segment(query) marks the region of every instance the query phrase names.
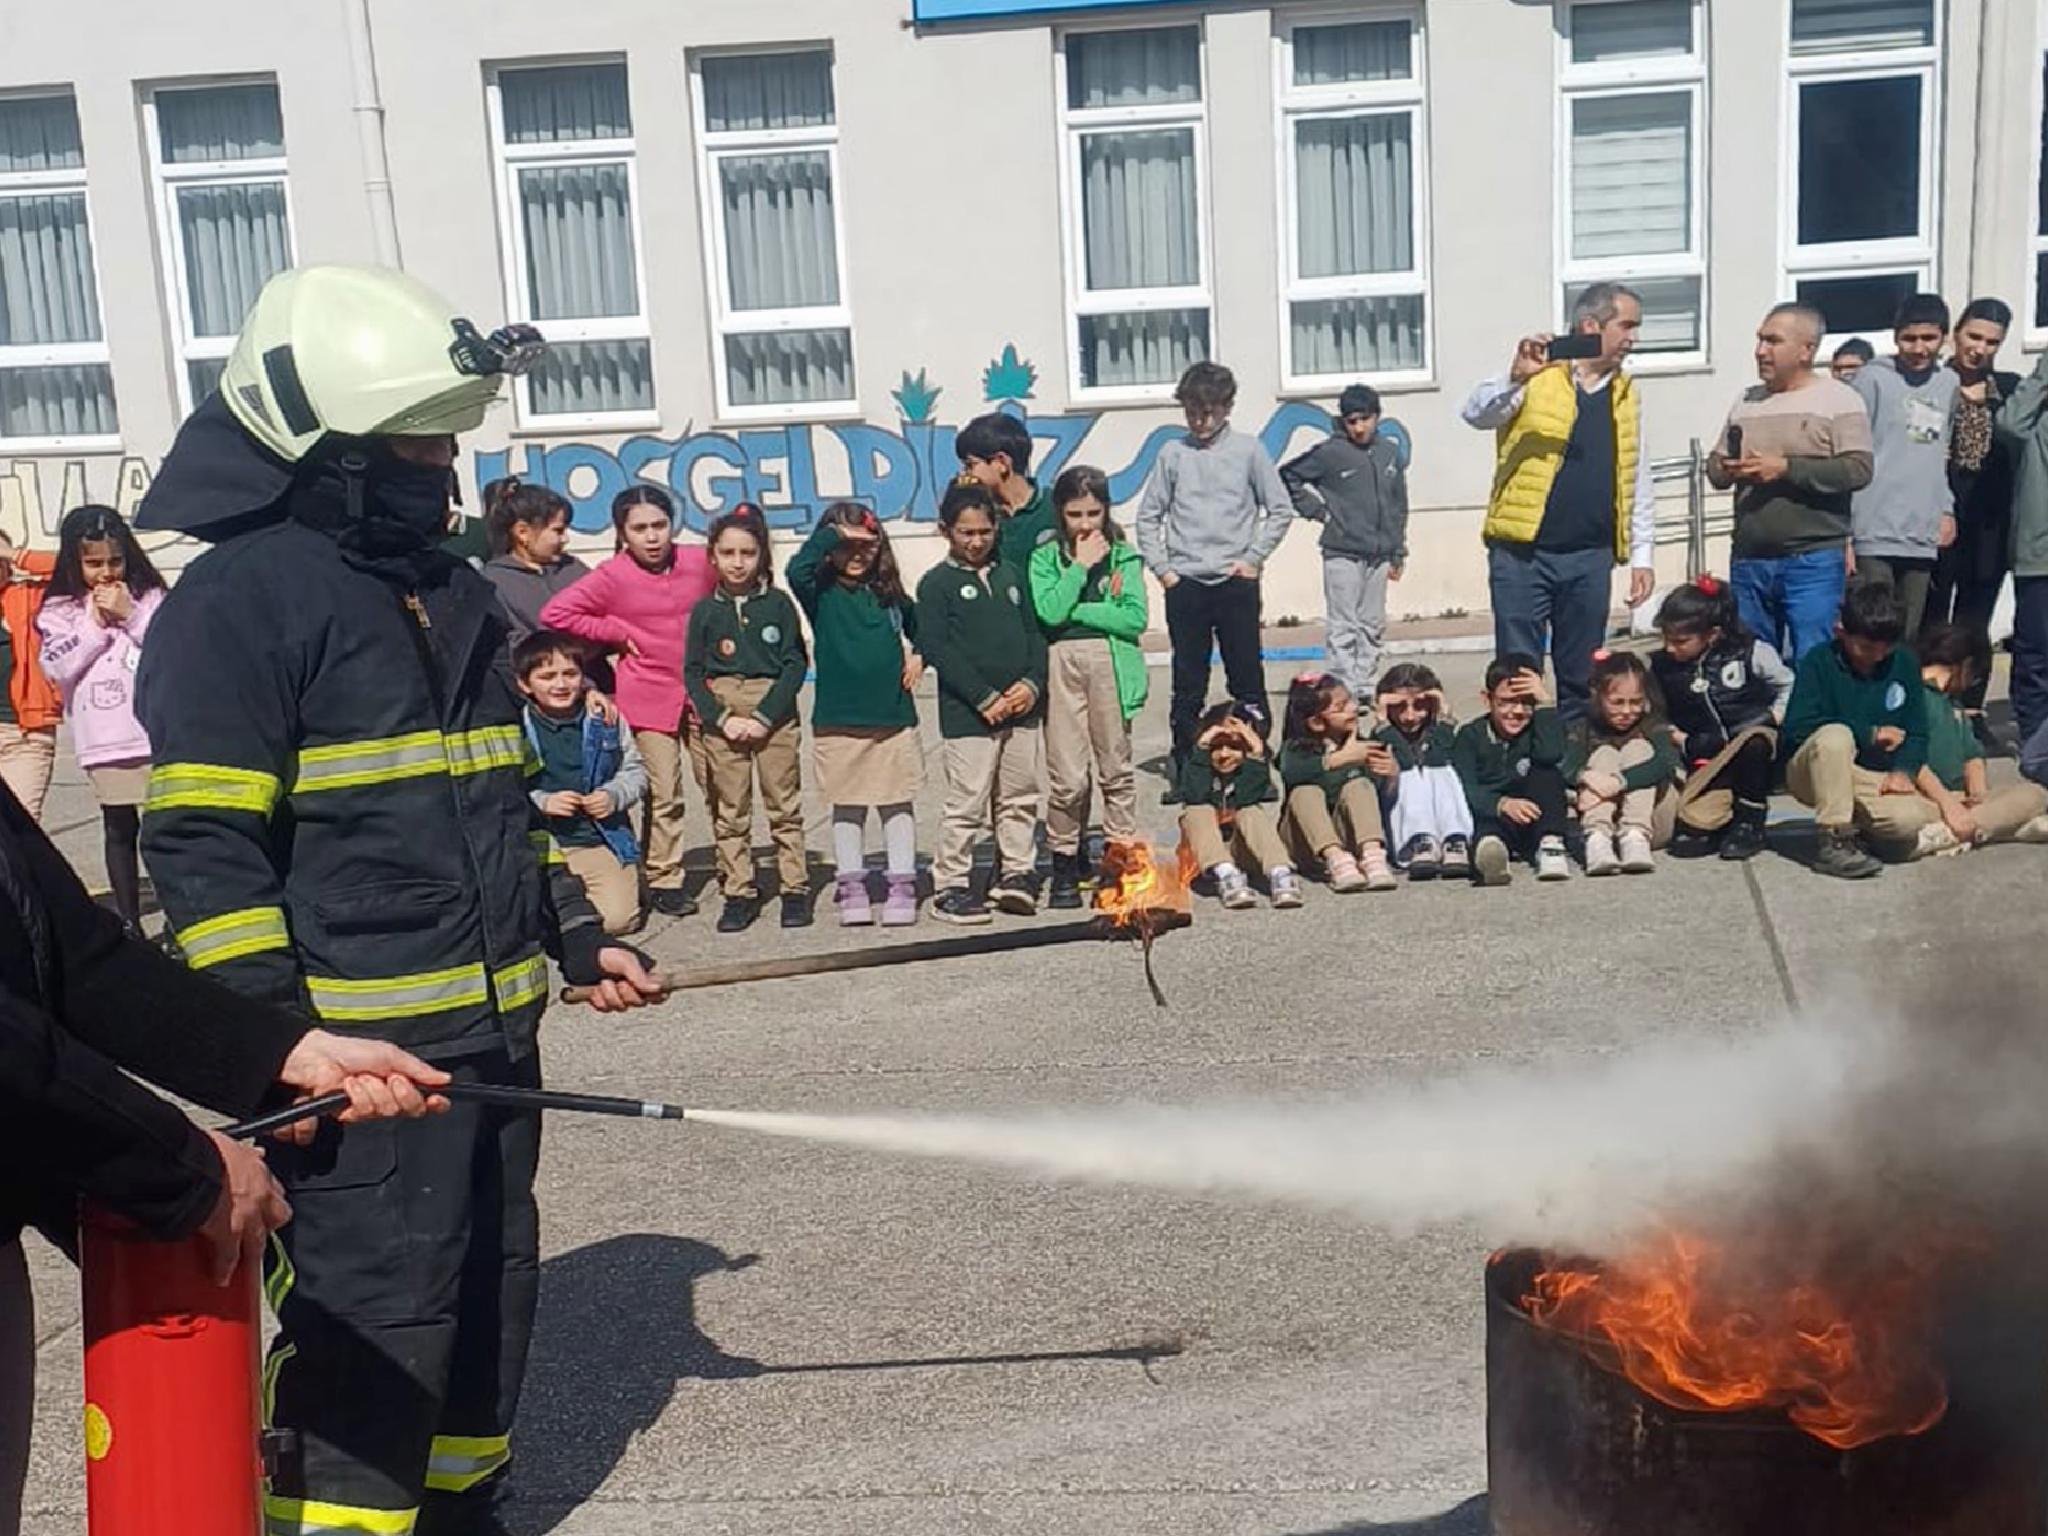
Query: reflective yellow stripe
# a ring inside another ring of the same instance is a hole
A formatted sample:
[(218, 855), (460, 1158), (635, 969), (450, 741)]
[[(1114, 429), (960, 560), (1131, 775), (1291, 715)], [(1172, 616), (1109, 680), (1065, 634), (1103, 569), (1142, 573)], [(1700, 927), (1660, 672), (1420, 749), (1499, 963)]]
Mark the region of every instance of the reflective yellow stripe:
[(280, 1342), (272, 1350), (265, 1362), (262, 1377), (262, 1423), (266, 1429), (274, 1425), (277, 1387), (284, 1365), (297, 1354), (296, 1345)]
[(449, 771), (459, 776), (501, 768), (520, 768), (524, 766), (529, 747), (521, 728), (516, 725), (505, 725), (449, 734), (444, 738)]
[(492, 985), (501, 1011), (509, 1012), (546, 996), (548, 984), (548, 968), (545, 956), (536, 955), (492, 972)]
[(442, 732), (422, 731), (400, 736), (302, 748), (291, 793), (300, 794), (396, 781), (448, 771), (448, 760)]
[(261, 907), (230, 912), (199, 923), (176, 934), (176, 942), (190, 968), (203, 969), (255, 953), (289, 948), (290, 940), (283, 909), (275, 907)]
[(507, 1436), (461, 1437), (436, 1435), (432, 1442), (425, 1487), (439, 1491), (463, 1492), (469, 1490), (506, 1464), (510, 1460), (509, 1441)]
[(306, 984), (316, 1012), (326, 1019), (358, 1021), (408, 1017), (485, 1004), (490, 1000), (483, 965), (471, 964), (434, 972), (378, 978), (344, 980), (309, 976)]
[(567, 861), (551, 834), (545, 831), (532, 831), (529, 836), (536, 856), (543, 866), (565, 865)]
[(274, 1313), (278, 1311), (295, 1283), (295, 1270), (278, 1236), (273, 1232), (268, 1239), (266, 1272), (263, 1286), (265, 1295)]
[(264, 818), (273, 810), (281, 790), (280, 779), (269, 773), (210, 764), (168, 763), (152, 767), (145, 810), (149, 812), (201, 808), (245, 811)]
[(529, 778), (539, 776), (544, 770), (544, 763), (538, 751), (533, 744), (530, 738), (524, 738), (523, 772)]
[(417, 1517), (417, 1509), (389, 1510), (267, 1495), (264, 1501), (265, 1536), (318, 1536), (330, 1532), (372, 1533), (376, 1536), (411, 1536)]

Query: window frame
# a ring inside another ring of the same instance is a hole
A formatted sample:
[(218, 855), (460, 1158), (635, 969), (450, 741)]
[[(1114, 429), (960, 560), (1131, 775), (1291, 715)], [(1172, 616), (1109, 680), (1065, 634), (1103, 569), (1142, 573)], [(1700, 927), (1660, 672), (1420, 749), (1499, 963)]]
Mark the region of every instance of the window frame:
[[(84, 202), (87, 238), (90, 244), (95, 303), (102, 337), (97, 342), (61, 343), (15, 346), (0, 344), (0, 372), (58, 366), (104, 366), (111, 372), (111, 351), (107, 336), (100, 246), (95, 234), (89, 176), (90, 158), (82, 153), (85, 163), (75, 169), (33, 172), (0, 173), (0, 199), (14, 195), (80, 194)], [(63, 434), (28, 437), (0, 437), (0, 452), (19, 454), (76, 451), (118, 451), (124, 444), (118, 425), (115, 433)], [(63, 99), (70, 101), (76, 114), (76, 91), (70, 88), (30, 87), (0, 91), (0, 101)], [(116, 418), (119, 422), (119, 396), (115, 394)]]
[(2032, 207), (2026, 248), (2023, 289), (2027, 306), (2024, 326), (2018, 327), (2024, 350), (2034, 351), (2048, 346), (2048, 321), (2043, 318), (2041, 263), (2048, 255), (2048, 220), (2041, 211), (2040, 187), (2043, 175), (2048, 172), (2048, 155), (2044, 155), (2044, 141), (2048, 141), (2048, 91), (2044, 91), (2044, 82), (2048, 82), (2048, 0), (2036, 0), (2034, 66), (2030, 71), (2028, 93), (2032, 129), (2031, 178)]
[[(1944, 0), (1933, 0), (1932, 42), (1925, 46), (1800, 53), (1793, 48), (1793, 0), (1784, 9), (1781, 37), (1784, 64), (1780, 157), (1780, 290), (1795, 299), (1801, 282), (1910, 275), (1917, 291), (1935, 291), (1939, 284), (1944, 97), (1943, 90), (1944, 35), (1948, 14)], [(1913, 236), (1806, 246), (1798, 240), (1801, 116), (1804, 87), (1808, 84), (1915, 78), (1921, 83), (1919, 232)], [(1831, 347), (1854, 336), (1880, 346), (1890, 339), (1890, 327), (1874, 330), (1829, 332), (1824, 344)]]
[[(858, 330), (854, 322), (846, 221), (847, 200), (842, 158), (837, 49), (827, 40), (812, 40), (690, 50), (686, 62), (711, 324), (711, 372), (717, 421), (738, 423), (859, 419), (861, 373)], [(837, 304), (768, 310), (737, 310), (732, 307), (721, 171), (723, 161), (767, 152), (824, 153), (831, 176), (839, 299)], [(829, 124), (784, 129), (710, 130), (702, 66), (707, 58), (740, 58), (823, 52), (832, 74), (834, 120)], [(731, 398), (727, 344), (732, 337), (843, 329), (847, 334), (852, 394), (842, 399), (736, 405)]]
[[(485, 64), (486, 113), (497, 198), (498, 241), (508, 320), (535, 325), (549, 343), (645, 341), (653, 406), (615, 411), (537, 413), (532, 406), (532, 373), (516, 376), (511, 393), (515, 435), (550, 435), (576, 430), (631, 431), (661, 425), (649, 305), (637, 150), (638, 122), (631, 137), (511, 145), (506, 132), (502, 79), (507, 74), (552, 68), (615, 64), (626, 69), (629, 112), (631, 108), (631, 68), (623, 51), (496, 60)], [(537, 320), (527, 282), (527, 248), (520, 189), (520, 171), (532, 168), (578, 169), (623, 164), (626, 172), (638, 308), (633, 316)]]
[[(1581, 10), (1610, 0), (1556, 0), (1555, 15), (1557, 153), (1554, 157), (1554, 286), (1560, 330), (1570, 327), (1569, 294), (1602, 280), (1631, 284), (1671, 279), (1695, 279), (1700, 287), (1697, 346), (1686, 351), (1632, 353), (1630, 372), (1641, 374), (1691, 372), (1711, 368), (1711, 231), (1710, 16), (1703, 0), (1686, 0), (1690, 23), (1690, 50), (1682, 57), (1633, 59), (1601, 64), (1580, 64), (1572, 58), (1574, 17)], [(1689, 249), (1683, 253), (1578, 259), (1572, 255), (1574, 181), (1572, 158), (1575, 106), (1581, 101), (1684, 94), (1691, 103)]]
[[(1404, 2), (1298, 10), (1275, 15), (1274, 84), (1279, 256), (1279, 337), (1283, 396), (1319, 396), (1361, 378), (1382, 390), (1424, 388), (1436, 383), (1436, 364), (1426, 16), (1422, 6)], [(1410, 119), (1413, 265), (1405, 272), (1305, 278), (1300, 275), (1298, 150), (1295, 126), (1304, 121), (1333, 121), (1399, 115)], [(1423, 358), (1420, 367), (1371, 373), (1309, 374), (1295, 368), (1292, 311), (1294, 304), (1348, 298), (1413, 297), (1421, 297)], [(1409, 27), (1411, 75), (1402, 81), (1350, 82), (1329, 86), (1296, 86), (1293, 77), (1295, 33), (1305, 27), (1405, 21)]]
[[(1086, 316), (1201, 309), (1208, 318), (1207, 358), (1222, 356), (1215, 292), (1211, 176), (1208, 136), (1211, 89), (1207, 29), (1202, 18), (1138, 15), (1059, 28), (1054, 38), (1054, 83), (1059, 152), (1059, 192), (1064, 280), (1064, 317), (1069, 403), (1104, 407), (1172, 403), (1178, 380), (1142, 385), (1087, 386), (1083, 384), (1081, 322)], [(1149, 129), (1191, 129), (1196, 180), (1197, 253), (1202, 281), (1194, 286), (1090, 290), (1086, 280), (1086, 234), (1081, 192), (1083, 143), (1091, 133)], [(1068, 48), (1072, 38), (1126, 32), (1190, 30), (1196, 32), (1198, 101), (1114, 108), (1071, 109)]]
[(143, 120), (157, 220), (161, 269), (167, 291), (163, 294), (173, 352), (174, 395), (181, 419), (196, 408), (189, 377), (192, 363), (225, 361), (233, 351), (237, 336), (201, 337), (194, 334), (187, 261), (177, 200), (180, 188), (279, 185), (284, 205), (287, 267), (298, 265), (298, 227), (289, 171), (290, 149), (288, 136), (284, 154), (269, 158), (170, 164), (165, 158), (158, 113), (159, 98), (167, 94), (269, 84), (278, 94), (281, 126), (283, 122), (282, 90), (276, 74), (258, 73), (180, 78), (153, 82), (143, 88)]

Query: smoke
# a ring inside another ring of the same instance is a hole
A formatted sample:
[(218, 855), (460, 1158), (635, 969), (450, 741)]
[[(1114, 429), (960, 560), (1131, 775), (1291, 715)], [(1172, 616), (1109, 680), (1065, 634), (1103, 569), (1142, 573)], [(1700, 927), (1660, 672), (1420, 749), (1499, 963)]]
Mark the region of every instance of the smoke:
[(1610, 1253), (1682, 1212), (1691, 1227), (1734, 1226), (1755, 1217), (1761, 1201), (1812, 1218), (1814, 1207), (1896, 1222), (1898, 1200), (1954, 1204), (1984, 1179), (1988, 1154), (2014, 1146), (2048, 1149), (2045, 1055), (2031, 1032), (1927, 1034), (1895, 1012), (1841, 1004), (1739, 1039), (1657, 1044), (1617, 1056), (1485, 1069), (1438, 1081), (1385, 1087), (1344, 1102), (1126, 1106), (994, 1116), (836, 1116), (690, 1110), (693, 1121), (880, 1152), (970, 1161), (1053, 1180), (1122, 1185), (1292, 1203), (1335, 1211), (1398, 1234), (1450, 1223), (1471, 1224), (1492, 1244), (1535, 1243), (1553, 1250)]

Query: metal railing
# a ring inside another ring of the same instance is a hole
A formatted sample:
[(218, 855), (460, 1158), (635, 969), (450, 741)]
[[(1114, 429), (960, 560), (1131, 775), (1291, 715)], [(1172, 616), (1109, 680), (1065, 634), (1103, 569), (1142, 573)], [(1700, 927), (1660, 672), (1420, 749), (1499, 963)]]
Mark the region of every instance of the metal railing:
[(1683, 511), (1670, 510), (1660, 493), (1657, 511), (1656, 542), (1659, 547), (1682, 543), (1686, 546), (1687, 579), (1695, 579), (1706, 571), (1709, 539), (1733, 533), (1732, 503), (1724, 502), (1710, 510), (1708, 503), (1710, 488), (1706, 476), (1706, 456), (1701, 440), (1693, 438), (1685, 456), (1653, 460), (1650, 469), (1653, 486), (1661, 487), (1682, 481), (1687, 491)]

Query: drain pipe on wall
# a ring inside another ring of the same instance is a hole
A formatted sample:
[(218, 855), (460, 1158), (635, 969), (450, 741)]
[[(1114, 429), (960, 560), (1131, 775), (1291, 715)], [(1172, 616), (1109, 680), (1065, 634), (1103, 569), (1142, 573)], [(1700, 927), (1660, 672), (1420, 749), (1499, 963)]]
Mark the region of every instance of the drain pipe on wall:
[(384, 112), (379, 89), (370, 13), (370, 0), (341, 0), (348, 30), (353, 104), (364, 174), (364, 189), (369, 208), (376, 261), (383, 266), (400, 269), (402, 261), (394, 199), (384, 137)]

